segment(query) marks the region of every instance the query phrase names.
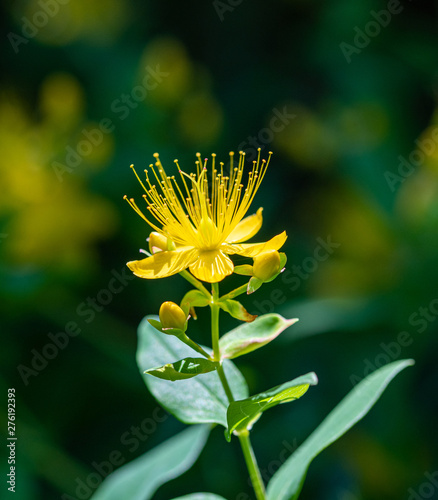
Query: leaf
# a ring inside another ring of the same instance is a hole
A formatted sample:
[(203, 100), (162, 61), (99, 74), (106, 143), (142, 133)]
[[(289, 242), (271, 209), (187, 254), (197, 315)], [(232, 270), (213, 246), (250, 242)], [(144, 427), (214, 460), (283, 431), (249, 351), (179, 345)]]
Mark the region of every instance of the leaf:
[(255, 277), (251, 277), (251, 278), (248, 283), (247, 290), (247, 294), (251, 294), (255, 292), (257, 290), (263, 285), (263, 281)]
[(181, 301), (180, 306), (184, 311), (187, 314), (191, 313), (195, 320), (196, 318), (195, 307), (204, 307), (210, 305), (210, 300), (205, 294), (198, 290), (191, 290), (187, 292)]
[(152, 326), (158, 331), (167, 335), (172, 335), (179, 338), (184, 336), (185, 335), (185, 331), (181, 329), (175, 328), (163, 328), (161, 322), (157, 320), (153, 319), (147, 319), (151, 326)]
[(389, 383), (400, 371), (415, 363), (411, 360), (401, 360), (389, 364), (374, 372), (356, 386), (335, 408), (320, 425), (280, 468), (269, 483), (267, 496), (267, 500), (296, 500), (300, 494), (310, 462), (323, 450), (349, 430), (353, 425), (363, 418), (377, 401)]
[(189, 428), (171, 438), (134, 460), (121, 467), (107, 477), (93, 496), (91, 500), (118, 500), (122, 499), (137, 500), (149, 500), (161, 485), (179, 476), (189, 469), (197, 459), (205, 445), (210, 431), (210, 425), (197, 425)]
[(148, 319), (149, 323), (156, 329), (161, 332), (162, 330), (162, 326), (160, 321), (158, 320), (152, 319)]
[(210, 372), (216, 369), (217, 363), (203, 358), (184, 358), (184, 359), (155, 368), (147, 370), (144, 373), (163, 379), (173, 381), (186, 379)]
[(210, 493), (195, 493), (187, 495), (186, 495), (182, 497), (179, 497), (172, 500), (225, 500), (224, 498), (218, 495)]
[(253, 351), (265, 345), (276, 338), (280, 333), (299, 320), (297, 319), (288, 320), (277, 314), (267, 314), (258, 317), (254, 322), (241, 325), (227, 333), (219, 339), (219, 344), (221, 359), (232, 359)]
[[(139, 325), (138, 334), (137, 363), (148, 389), (163, 407), (184, 423), (218, 423), (227, 427), (226, 412), (228, 405), (228, 401), (217, 373), (208, 373), (202, 376), (182, 381), (172, 382), (144, 375), (144, 371), (154, 367), (162, 365), (173, 359), (180, 359), (191, 356), (192, 350), (174, 337), (160, 334), (148, 322), (146, 317)], [(223, 366), (235, 399), (245, 399), (248, 395), (248, 388), (242, 375), (232, 362), (225, 362)]]
[(253, 274), (253, 267), (252, 265), (244, 264), (246, 265), (235, 266), (234, 269), (234, 273), (238, 274), (239, 275), (252, 276)]
[(298, 399), (307, 392), (310, 385), (315, 385), (319, 382), (314, 372), (302, 376), (264, 392), (243, 400), (233, 402), (229, 405), (227, 413), (228, 428), (225, 434), (228, 441), (233, 431), (241, 431), (245, 429), (251, 429), (252, 425), (260, 418), (261, 413), (279, 404), (290, 402)]
[(230, 299), (224, 300), (219, 302), (218, 304), (223, 310), (227, 312), (233, 317), (242, 321), (249, 322), (254, 321), (257, 317), (257, 315), (253, 315), (248, 312), (241, 303), (235, 300)]

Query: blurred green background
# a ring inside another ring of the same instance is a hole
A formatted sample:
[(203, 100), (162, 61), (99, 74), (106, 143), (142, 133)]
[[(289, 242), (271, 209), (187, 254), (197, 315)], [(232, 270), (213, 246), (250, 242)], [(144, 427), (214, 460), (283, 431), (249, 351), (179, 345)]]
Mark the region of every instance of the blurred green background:
[[(163, 300), (179, 301), (189, 286), (178, 276), (158, 281), (133, 280), (124, 263), (137, 258), (150, 230), (122, 199), (124, 194), (140, 199), (141, 189), (128, 166), (133, 162), (141, 172), (158, 150), (165, 167), (178, 158), (183, 169), (192, 170), (197, 150), (205, 157), (214, 152), (226, 162), (228, 150), (274, 152), (273, 160), (252, 208), (264, 207), (264, 225), (256, 240), (264, 241), (286, 228), (289, 237), (285, 247), (289, 272), (242, 301), (253, 314), (274, 311), (301, 321), (266, 348), (238, 360), (254, 394), (314, 369), (321, 381), (302, 401), (277, 408), (262, 418), (253, 431), (253, 443), (266, 479), (358, 381), (375, 368), (395, 359), (414, 357), (417, 365), (399, 375), (368, 417), (312, 464), (301, 498), (305, 500), (401, 500), (426, 490), (438, 498), (437, 485), (425, 489), (426, 475), (438, 470), (438, 370), (437, 366), (438, 264), (438, 115), (436, 111), (438, 46), (436, 2), (316, 0), (154, 2), (135, 0), (17, 0), (1, 2), (2, 48), (0, 87), (0, 300), (3, 346), (1, 353), (3, 402), (7, 387), (16, 387), (18, 452), (17, 499), (89, 498), (95, 488), (78, 497), (77, 489), (115, 449), (128, 462), (185, 427), (169, 416), (129, 445), (125, 442), (134, 427), (157, 415), (157, 406), (145, 387), (135, 364), (136, 328), (143, 315), (157, 312)], [(212, 491), (234, 500), (252, 497), (239, 447), (225, 442), (222, 431), (216, 428), (194, 469), (157, 491), (156, 499), (167, 499), (194, 491)], [(208, 311), (202, 309), (191, 330), (197, 341), (208, 343)], [(232, 277), (223, 289), (242, 284), (243, 277)], [(6, 429), (5, 404), (1, 407), (2, 431)], [(223, 330), (236, 323), (223, 317)], [(47, 347), (55, 337), (62, 348)], [(0, 468), (6, 474), (6, 459)]]

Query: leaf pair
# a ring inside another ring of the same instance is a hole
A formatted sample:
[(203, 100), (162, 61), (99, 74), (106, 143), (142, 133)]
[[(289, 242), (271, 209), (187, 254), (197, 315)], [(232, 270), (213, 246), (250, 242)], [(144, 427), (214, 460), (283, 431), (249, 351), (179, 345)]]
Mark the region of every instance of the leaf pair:
[[(232, 330), (223, 336), (219, 342), (221, 361), (225, 359), (232, 359), (250, 352), (262, 347), (274, 339), (283, 331), (297, 321), (297, 319), (287, 320), (276, 314), (269, 314), (260, 317), (251, 323), (245, 323)], [(162, 379), (174, 381), (186, 379), (211, 372), (216, 370), (218, 363), (210, 359), (188, 357), (177, 361), (145, 370), (145, 373)], [(195, 344), (196, 347), (185, 341), (188, 346), (193, 348), (199, 352), (201, 348), (205, 353), (205, 349)], [(157, 321), (148, 317), (148, 322), (156, 328)], [(181, 339), (181, 335), (177, 335), (178, 339)], [(165, 343), (168, 340), (163, 339)]]
[[(228, 433), (249, 427), (267, 409), (284, 402), (292, 401), (304, 394), (309, 386), (316, 384), (316, 376), (311, 373), (258, 395), (248, 398), (248, 390), (242, 375), (229, 360), (224, 360), (224, 368), (237, 401), (228, 406), (227, 399), (216, 374), (212, 373), (184, 381), (184, 391), (175, 388), (178, 383), (172, 384), (158, 378), (144, 377), (146, 383), (158, 401), (178, 418), (186, 423), (215, 422), (229, 427)], [(301, 491), (311, 461), (324, 449), (340, 437), (367, 414), (390, 382), (402, 370), (414, 363), (410, 359), (394, 362), (381, 368), (360, 382), (325, 419), (321, 424), (278, 470), (267, 486), (267, 500), (297, 500)], [(125, 465), (110, 475), (95, 494), (92, 500), (115, 500), (121, 498), (132, 500), (149, 500), (161, 484), (180, 475), (192, 465), (201, 452), (210, 431), (210, 426), (197, 425), (180, 433), (134, 461)], [(139, 327), (139, 346), (136, 354), (140, 372), (172, 355), (178, 358), (191, 351), (174, 337), (158, 335), (145, 319)], [(225, 500), (220, 496), (209, 493), (195, 493), (177, 498), (180, 500)]]
[(311, 385), (315, 385), (319, 382), (315, 373), (312, 372), (264, 392), (243, 400), (232, 402), (229, 406), (227, 412), (227, 417), (228, 427), (224, 434), (229, 442), (233, 432), (239, 433), (245, 430), (251, 430), (252, 426), (261, 416), (263, 412), (279, 404), (291, 402), (303, 396)]

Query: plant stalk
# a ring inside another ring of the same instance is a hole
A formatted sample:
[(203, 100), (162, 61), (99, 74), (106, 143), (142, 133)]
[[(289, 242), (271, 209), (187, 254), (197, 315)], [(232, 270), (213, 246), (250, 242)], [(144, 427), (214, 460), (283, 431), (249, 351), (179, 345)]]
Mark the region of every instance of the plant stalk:
[(266, 493), (265, 488), (257, 462), (250, 440), (249, 433), (248, 429), (238, 434), (239, 439), (242, 449), (247, 467), (257, 500), (266, 500)]
[[(218, 375), (230, 404), (235, 400), (225, 374), (222, 364), (220, 361), (219, 340), (219, 306), (216, 304), (219, 300), (219, 287), (218, 283), (213, 283), (212, 286), (211, 317), (212, 337), (213, 354), (214, 360), (219, 362), (217, 369)], [(253, 449), (250, 440), (249, 431), (245, 430), (238, 434), (239, 439), (249, 474), (257, 500), (266, 500), (266, 495), (265, 488)]]
[(185, 270), (178, 273), (191, 284), (199, 290), (206, 295), (206, 297), (210, 298), (210, 294), (203, 284), (188, 272), (188, 271)]
[(241, 286), (232, 291), (225, 295), (221, 297), (221, 300), (225, 300), (232, 299), (244, 293), (247, 293), (247, 290), (248, 284), (245, 284)]

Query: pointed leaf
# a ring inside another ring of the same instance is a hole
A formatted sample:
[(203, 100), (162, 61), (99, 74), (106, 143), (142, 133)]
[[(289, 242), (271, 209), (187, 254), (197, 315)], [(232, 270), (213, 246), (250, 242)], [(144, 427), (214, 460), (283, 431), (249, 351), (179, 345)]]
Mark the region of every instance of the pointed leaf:
[[(169, 362), (169, 360), (190, 357), (193, 351), (175, 337), (159, 334), (148, 322), (146, 317), (139, 325), (138, 334), (137, 363), (142, 374), (145, 382), (150, 391), (161, 405), (184, 423), (218, 423), (226, 427), (226, 412), (228, 405), (228, 400), (217, 373), (213, 372), (186, 380), (172, 382), (145, 375), (144, 371)], [(248, 397), (248, 388), (242, 375), (232, 362), (228, 361), (223, 364), (232, 391), (236, 400)]]
[(149, 318), (151, 319), (148, 319), (149, 324), (153, 326), (158, 331), (167, 335), (172, 335), (176, 337), (182, 337), (185, 335), (185, 331), (181, 329), (175, 328), (163, 328), (161, 322), (155, 319)]
[(280, 468), (273, 477), (268, 485), (267, 496), (268, 500), (296, 500), (300, 494), (310, 462), (323, 450), (349, 430), (352, 426), (364, 417), (376, 402), (392, 379), (403, 369), (413, 364), (413, 360), (401, 360), (389, 364), (374, 372), (356, 386), (326, 418), (320, 425)]
[(210, 372), (216, 369), (217, 363), (203, 358), (184, 358), (184, 359), (155, 368), (147, 370), (144, 373), (163, 379), (173, 381), (187, 379), (202, 374)]
[(189, 469), (197, 459), (204, 447), (210, 431), (210, 425), (197, 425), (189, 428), (171, 438), (134, 460), (121, 467), (107, 477), (92, 497), (92, 500), (118, 500), (122, 499), (137, 500), (147, 500), (151, 499), (155, 491), (163, 484), (179, 476)]
[(225, 435), (229, 441), (232, 431), (239, 432), (246, 429), (251, 429), (252, 425), (260, 418), (261, 413), (279, 404), (290, 402), (298, 399), (307, 392), (310, 385), (315, 385), (319, 382), (314, 372), (302, 376), (264, 392), (243, 400), (233, 402), (228, 406), (227, 414), (228, 428)]
[(194, 309), (196, 307), (204, 307), (209, 305), (210, 300), (205, 294), (198, 290), (192, 290), (187, 292), (181, 301), (180, 306), (187, 315), (190, 311), (196, 320), (196, 315)]
[(219, 305), (223, 310), (227, 312), (233, 317), (242, 321), (249, 322), (254, 321), (257, 317), (257, 315), (253, 315), (247, 312), (241, 303), (235, 300), (229, 299), (228, 300), (220, 301)]
[(238, 274), (239, 275), (252, 276), (253, 274), (253, 267), (252, 265), (244, 264), (246, 265), (235, 266), (234, 269), (234, 273)]
[[(148, 322), (156, 329), (161, 332), (162, 330), (162, 326), (160, 321), (152, 318), (147, 320), (149, 321)], [(178, 331), (180, 331), (179, 329)]]
[(255, 292), (257, 290), (263, 285), (263, 281), (255, 277), (251, 277), (251, 278), (248, 283), (247, 290), (247, 294), (251, 294)]
[(253, 351), (265, 345), (276, 338), (280, 333), (299, 320), (297, 319), (288, 320), (277, 314), (268, 314), (258, 317), (255, 321), (241, 325), (227, 333), (219, 340), (221, 359), (232, 359)]

